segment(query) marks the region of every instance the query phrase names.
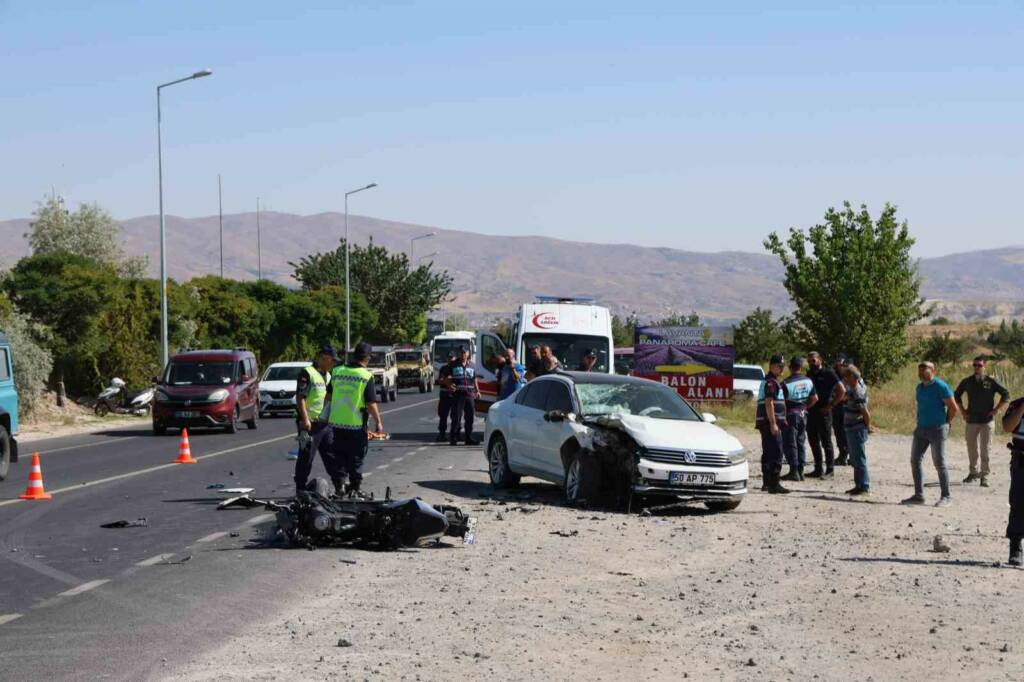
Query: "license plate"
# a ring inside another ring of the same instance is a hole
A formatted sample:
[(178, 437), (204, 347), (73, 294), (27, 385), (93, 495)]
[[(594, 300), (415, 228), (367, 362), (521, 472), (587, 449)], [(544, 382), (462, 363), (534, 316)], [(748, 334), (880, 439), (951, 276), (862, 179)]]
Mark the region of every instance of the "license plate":
[(716, 481), (716, 475), (713, 473), (672, 472), (670, 472), (669, 483), (678, 485), (713, 486)]
[(175, 411), (175, 418), (194, 418), (199, 416), (199, 411)]
[(291, 400), (285, 399), (275, 399), (271, 401), (271, 405), (280, 406), (289, 406), (293, 404)]

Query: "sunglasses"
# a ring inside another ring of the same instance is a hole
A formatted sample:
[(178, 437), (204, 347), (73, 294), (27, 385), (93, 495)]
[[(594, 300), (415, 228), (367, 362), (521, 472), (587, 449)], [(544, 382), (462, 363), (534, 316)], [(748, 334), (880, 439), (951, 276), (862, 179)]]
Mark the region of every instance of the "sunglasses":
[(973, 367), (977, 368), (981, 368), (985, 366), (984, 363), (982, 363), (978, 362), (980, 363), (975, 363), (974, 362)]

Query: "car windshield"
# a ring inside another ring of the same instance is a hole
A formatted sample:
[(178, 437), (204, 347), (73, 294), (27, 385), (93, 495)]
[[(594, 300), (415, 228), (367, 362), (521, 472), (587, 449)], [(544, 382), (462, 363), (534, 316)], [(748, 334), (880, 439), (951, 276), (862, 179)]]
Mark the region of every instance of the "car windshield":
[(278, 367), (270, 367), (262, 381), (296, 381), (304, 369), (304, 367), (296, 366), (282, 366)]
[(385, 352), (372, 352), (370, 356), (369, 362), (369, 366), (376, 367), (385, 367)]
[(692, 407), (674, 390), (654, 382), (590, 383), (577, 381), (576, 388), (583, 416), (618, 415), (631, 415), (662, 419), (668, 419), (690, 421), (700, 421), (699, 417)]
[(210, 385), (222, 385), (231, 384), (233, 377), (233, 373), (236, 363), (229, 361), (217, 361), (215, 362), (172, 362), (169, 367), (167, 375), (167, 383), (176, 386), (199, 385), (205, 386)]
[(585, 335), (561, 334), (524, 334), (523, 339), (524, 349), (526, 353), (524, 357), (530, 357), (529, 349), (536, 346), (549, 346), (557, 359), (561, 362), (563, 369), (568, 370), (575, 370), (580, 367), (583, 357), (588, 350), (594, 350), (598, 357), (592, 371), (602, 373), (608, 373), (608, 338)]
[(418, 352), (414, 351), (404, 351), (396, 353), (398, 362), (418, 362), (422, 359), (422, 354)]
[(733, 366), (733, 379), (746, 380), (752, 380), (759, 381), (764, 379), (765, 377), (763, 370), (758, 367), (751, 367)]
[(453, 353), (460, 348), (464, 348), (468, 351), (475, 342), (468, 339), (435, 339), (434, 344), (433, 357), (440, 362), (447, 362), (449, 354)]

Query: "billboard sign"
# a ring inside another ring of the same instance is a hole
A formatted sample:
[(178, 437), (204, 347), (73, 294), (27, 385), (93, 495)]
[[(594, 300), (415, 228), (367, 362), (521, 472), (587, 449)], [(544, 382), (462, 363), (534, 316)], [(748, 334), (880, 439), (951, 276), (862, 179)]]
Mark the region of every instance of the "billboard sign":
[(650, 326), (636, 328), (632, 374), (660, 382), (675, 389), (685, 398), (692, 401), (730, 401), (733, 395), (733, 374), (734, 352), (732, 327), (665, 327)]
[(445, 320), (428, 319), (426, 323), (426, 331), (427, 331), (425, 343), (429, 344), (433, 339), (435, 337), (441, 334), (445, 331)]

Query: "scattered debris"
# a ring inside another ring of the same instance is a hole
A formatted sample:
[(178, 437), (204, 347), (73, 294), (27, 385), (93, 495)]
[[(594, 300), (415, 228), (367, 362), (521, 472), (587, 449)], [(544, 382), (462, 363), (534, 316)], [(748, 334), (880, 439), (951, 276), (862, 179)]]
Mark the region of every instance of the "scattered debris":
[(232, 531), (229, 533), (229, 537), (235, 538), (240, 536), (240, 533), (236, 531)]
[(190, 554), (177, 561), (169, 561), (161, 562), (155, 565), (179, 565), (184, 564), (188, 562), (192, 559), (192, 555)]
[(356, 560), (340, 558), (338, 561), (342, 563), (354, 565), (358, 563), (357, 562)]
[(951, 551), (951, 546), (947, 543), (942, 535), (936, 535), (933, 539), (933, 551), (940, 553), (947, 553)]
[(148, 527), (148, 520), (144, 517), (140, 517), (134, 521), (120, 520), (118, 521), (101, 524), (100, 528), (116, 529), (132, 527)]
[(207, 489), (221, 489), (225, 488), (225, 484), (221, 483), (211, 483), (206, 486)]
[(579, 534), (578, 530), (567, 531), (563, 530), (557, 530), (555, 531), (550, 531), (549, 534), (552, 535), (556, 535), (562, 537), (573, 537)]
[(345, 638), (340, 638), (337, 643), (337, 647), (344, 648), (352, 647), (353, 643), (349, 640)]
[(748, 667), (756, 667), (756, 663), (753, 658), (748, 658), (748, 661), (744, 664)]
[(255, 488), (249, 487), (234, 487), (228, 488), (224, 488), (218, 489), (218, 492), (222, 494), (237, 495), (248, 495), (255, 492)]
[(220, 510), (232, 508), (252, 508), (265, 506), (265, 503), (254, 499), (248, 494), (243, 494), (239, 496), (230, 498), (218, 504), (216, 508)]

